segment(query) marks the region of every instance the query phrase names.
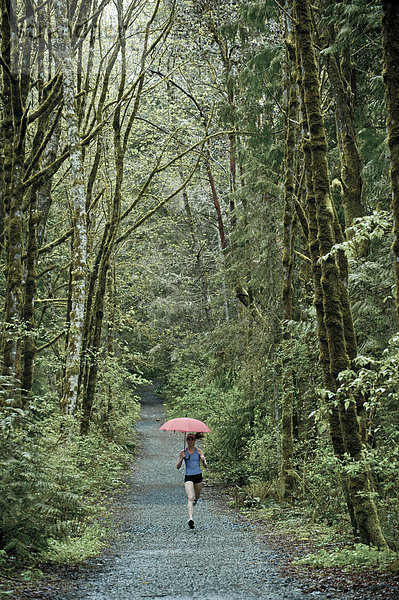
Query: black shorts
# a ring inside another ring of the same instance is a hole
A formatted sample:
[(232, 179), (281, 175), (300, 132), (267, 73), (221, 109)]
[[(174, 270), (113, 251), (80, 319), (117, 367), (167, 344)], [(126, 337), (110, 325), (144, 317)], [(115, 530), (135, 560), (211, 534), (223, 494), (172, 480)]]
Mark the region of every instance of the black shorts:
[(185, 475), (185, 482), (190, 481), (191, 481), (195, 484), (201, 483), (203, 481), (202, 474), (203, 473), (198, 473), (200, 474), (189, 475)]

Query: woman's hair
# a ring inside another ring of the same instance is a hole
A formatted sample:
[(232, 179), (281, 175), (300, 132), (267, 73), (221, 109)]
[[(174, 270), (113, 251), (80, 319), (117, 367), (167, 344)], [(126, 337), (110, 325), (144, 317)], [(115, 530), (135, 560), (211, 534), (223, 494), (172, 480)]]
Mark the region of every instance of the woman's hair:
[(204, 434), (200, 432), (195, 434), (195, 439), (202, 439), (204, 436)]

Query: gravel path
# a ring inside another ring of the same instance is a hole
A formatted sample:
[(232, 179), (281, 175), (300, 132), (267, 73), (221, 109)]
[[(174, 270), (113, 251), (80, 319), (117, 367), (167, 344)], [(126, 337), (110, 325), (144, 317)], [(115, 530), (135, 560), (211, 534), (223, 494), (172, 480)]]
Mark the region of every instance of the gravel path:
[(183, 442), (182, 434), (157, 431), (164, 418), (163, 408), (150, 385), (141, 389), (142, 405), (142, 419), (138, 426), (141, 442), (128, 491), (123, 500), (124, 521), (126, 534), (102, 559), (93, 561), (91, 567), (77, 580), (73, 581), (70, 590), (57, 593), (57, 600), (133, 600), (143, 598), (165, 598), (169, 600), (191, 600), (196, 597), (205, 600), (222, 600), (228, 598), (232, 600), (294, 600), (333, 597), (318, 593), (304, 595), (295, 582), (283, 579), (278, 571), (278, 558), (257, 533), (256, 528), (223, 507), (212, 487), (205, 487), (200, 501), (194, 510), (195, 530), (190, 530), (187, 524), (187, 506), (183, 483), (183, 468), (178, 472), (175, 465)]

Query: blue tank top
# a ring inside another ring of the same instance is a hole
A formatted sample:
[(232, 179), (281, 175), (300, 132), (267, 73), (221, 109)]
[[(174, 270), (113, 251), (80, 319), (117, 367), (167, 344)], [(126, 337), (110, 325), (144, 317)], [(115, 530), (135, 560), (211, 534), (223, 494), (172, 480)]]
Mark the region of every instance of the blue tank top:
[(186, 460), (185, 461), (185, 475), (196, 475), (201, 473), (200, 462), (200, 456), (196, 447), (192, 454), (189, 454), (186, 448), (185, 456)]

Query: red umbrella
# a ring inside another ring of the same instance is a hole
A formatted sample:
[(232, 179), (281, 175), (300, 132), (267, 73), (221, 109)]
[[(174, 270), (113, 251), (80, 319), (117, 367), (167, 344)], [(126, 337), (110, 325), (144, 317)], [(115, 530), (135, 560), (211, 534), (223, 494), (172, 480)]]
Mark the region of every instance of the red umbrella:
[(188, 432), (199, 433), (212, 432), (207, 425), (201, 421), (196, 419), (185, 417), (180, 418), (176, 418), (169, 420), (162, 425), (159, 429), (165, 431), (184, 432), (184, 448), (186, 444), (186, 433)]
[(204, 432), (211, 432), (208, 426), (203, 422), (199, 420), (191, 418), (185, 417), (180, 418), (176, 418), (169, 420), (162, 425), (159, 429), (166, 431), (185, 432), (183, 433), (191, 432), (195, 433)]

